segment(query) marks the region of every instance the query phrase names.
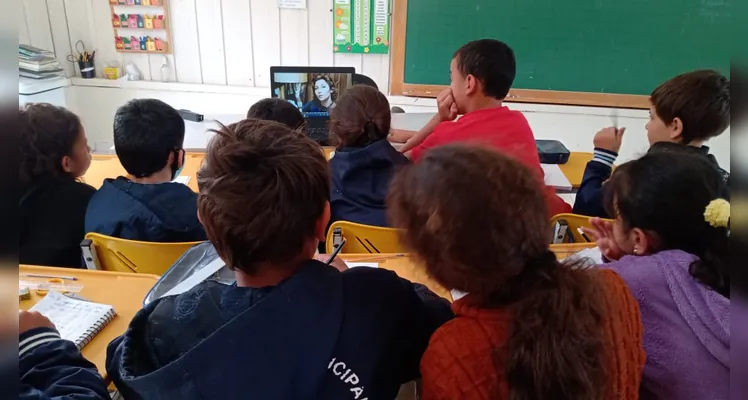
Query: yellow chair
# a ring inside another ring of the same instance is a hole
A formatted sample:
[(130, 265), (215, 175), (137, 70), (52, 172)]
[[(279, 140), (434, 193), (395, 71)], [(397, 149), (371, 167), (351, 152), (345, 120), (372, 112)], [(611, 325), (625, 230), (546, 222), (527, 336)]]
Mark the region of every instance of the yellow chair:
[(85, 239), (90, 239), (95, 249), (99, 264), (102, 270), (108, 271), (144, 273), (157, 275), (161, 275), (170, 267), (191, 247), (202, 242), (162, 243), (136, 241), (117, 238), (95, 233), (89, 233), (85, 235)]
[[(551, 226), (553, 227), (555, 235), (557, 224), (565, 224), (567, 228), (565, 237), (562, 242), (565, 243), (588, 243), (592, 241), (592, 239), (588, 240), (578, 232), (578, 228), (584, 227), (591, 228), (589, 221), (591, 217), (582, 215), (567, 213), (555, 215), (551, 220)], [(562, 243), (554, 240), (556, 238), (552, 236), (551, 243)], [(605, 220), (609, 222), (613, 220)]]
[(402, 253), (407, 251), (399, 241), (397, 229), (372, 226), (343, 221), (337, 221), (331, 225), (328, 231), (326, 241), (326, 250), (328, 254), (333, 253), (336, 239), (343, 238), (346, 240), (346, 245), (340, 252), (345, 253)]

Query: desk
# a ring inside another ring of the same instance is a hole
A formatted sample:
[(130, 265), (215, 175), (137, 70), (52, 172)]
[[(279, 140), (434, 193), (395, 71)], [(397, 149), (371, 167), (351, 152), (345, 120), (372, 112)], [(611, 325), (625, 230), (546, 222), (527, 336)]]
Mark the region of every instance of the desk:
[[(114, 339), (124, 333), (133, 317), (142, 307), (142, 301), (147, 293), (160, 277), (147, 274), (123, 273), (77, 269), (20, 265), (19, 274), (39, 274), (65, 276), (74, 276), (79, 279), (73, 282), (67, 280), (66, 283), (84, 286), (77, 294), (94, 302), (112, 305), (118, 316), (109, 324), (88, 344), (82, 350), (83, 356), (95, 364), (102, 375), (106, 378), (106, 371), (105, 366), (107, 345)], [(31, 289), (32, 299), (19, 302), (19, 308), (26, 311), (42, 298)], [(44, 279), (23, 278), (24, 280), (45, 282)]]
[[(452, 297), (449, 291), (427, 275), (425, 268), (406, 255), (390, 254), (339, 254), (342, 259), (348, 262), (375, 262), (379, 264), (379, 268), (390, 270), (394, 272), (402, 278), (425, 285), (432, 291), (438, 295), (451, 301)], [(596, 243), (580, 243), (576, 244), (560, 244), (550, 245), (550, 249), (555, 253), (558, 259), (562, 259), (584, 249), (595, 247)]]
[[(106, 178), (115, 178), (119, 176), (125, 176), (128, 175), (121, 165), (116, 155), (111, 154), (109, 155), (92, 155), (92, 160), (90, 168), (82, 178), (84, 182), (98, 189)], [(572, 152), (568, 162), (559, 166), (561, 170), (568, 179), (575, 190), (580, 186), (586, 165), (592, 158), (592, 153), (576, 152)], [(194, 152), (190, 151), (185, 154), (185, 165), (180, 175), (191, 177), (188, 186), (197, 193), (198, 189), (196, 175), (200, 167), (204, 156), (204, 152)], [(324, 155), (329, 159), (334, 150), (332, 147), (323, 147)]]

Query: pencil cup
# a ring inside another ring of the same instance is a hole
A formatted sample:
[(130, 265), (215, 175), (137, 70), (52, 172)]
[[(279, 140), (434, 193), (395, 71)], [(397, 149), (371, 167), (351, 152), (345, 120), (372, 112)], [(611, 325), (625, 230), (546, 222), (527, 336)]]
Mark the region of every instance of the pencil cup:
[(96, 72), (93, 60), (88, 61), (78, 61), (78, 64), (82, 78), (87, 79), (96, 78)]

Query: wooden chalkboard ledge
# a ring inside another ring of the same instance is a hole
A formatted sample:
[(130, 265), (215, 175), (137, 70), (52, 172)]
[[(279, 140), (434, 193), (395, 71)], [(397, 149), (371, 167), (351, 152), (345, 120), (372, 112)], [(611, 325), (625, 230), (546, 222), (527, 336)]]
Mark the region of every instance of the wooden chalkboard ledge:
[[(649, 109), (649, 96), (639, 95), (614, 94), (583, 92), (573, 92), (544, 90), (512, 89), (505, 101), (512, 102), (555, 104), (586, 106), (609, 107), (639, 109)], [(403, 83), (399, 84), (392, 82), (391, 87), (391, 95), (400, 95), (414, 97), (435, 97), (448, 86), (436, 85), (423, 85)]]

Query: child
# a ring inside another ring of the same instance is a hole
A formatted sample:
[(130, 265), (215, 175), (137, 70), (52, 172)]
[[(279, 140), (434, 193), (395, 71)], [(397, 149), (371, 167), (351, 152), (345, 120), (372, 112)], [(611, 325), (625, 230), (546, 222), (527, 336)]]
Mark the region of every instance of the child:
[(275, 121), (284, 124), (293, 129), (298, 130), (303, 130), (306, 122), (302, 114), (297, 107), (285, 100), (278, 98), (266, 98), (252, 105), (248, 111), (247, 118), (255, 118), (265, 120)]
[(23, 192), (19, 204), (20, 214), (19, 263), (26, 264), (78, 268), (82, 266), (80, 243), (84, 235), (84, 221), (86, 208), (95, 191), (93, 187), (77, 181), (89, 168), (91, 161), (90, 150), (83, 127), (78, 117), (66, 109), (43, 103), (27, 105), (19, 111), (19, 119), (21, 146), (21, 159), (19, 177)]
[(730, 276), (727, 264), (729, 227), (729, 203), (717, 198), (724, 185), (721, 175), (702, 155), (663, 152), (647, 154), (640, 159), (619, 166), (606, 185), (606, 209), (616, 218), (612, 224), (596, 219), (592, 220), (596, 229), (587, 230), (588, 235), (596, 240), (603, 255), (612, 261), (604, 266), (621, 275), (639, 302), (644, 326), (644, 348), (647, 354), (641, 393), (641, 399), (728, 399), (730, 378)]
[[(503, 151), (517, 159), (532, 169), (542, 182), (544, 174), (540, 164), (537, 148), (532, 130), (521, 112), (511, 110), (502, 104), (515, 78), (516, 69), (514, 53), (510, 47), (500, 41), (489, 39), (484, 39), (471, 42), (465, 45), (454, 54), (450, 67), (451, 86), (437, 97), (437, 102), (439, 111), (425, 127), (406, 142), (400, 151), (404, 153), (410, 151), (410, 158), (416, 161), (429, 149), (445, 144), (457, 142), (470, 142), (484, 144)], [(552, 188), (548, 187), (546, 193), (550, 216), (571, 211), (571, 207), (557, 196)], [(458, 115), (464, 115), (459, 120), (454, 121)]]
[[(709, 147), (702, 145), (709, 139), (718, 136), (730, 126), (730, 81), (718, 72), (711, 70), (699, 70), (677, 76), (660, 85), (651, 94), (650, 119), (646, 126), (650, 146), (662, 142), (672, 142), (685, 144), (692, 152), (704, 155), (719, 169), (715, 156), (709, 154)], [(608, 127), (598, 132), (593, 139), (594, 149), (594, 158), (586, 166), (582, 182), (576, 197), (573, 212), (578, 214), (608, 218), (603, 206), (603, 184), (609, 177), (620, 148), (625, 128)], [(720, 168), (723, 178), (728, 182), (730, 174)]]
[(394, 399), (401, 384), (418, 377), (418, 363), (433, 331), (452, 316), (447, 301), (383, 269), (358, 268), (343, 272), (313, 259), (319, 241), (323, 240), (330, 216), (328, 163), (315, 142), (279, 123), (257, 120), (246, 120), (223, 128), (210, 142), (203, 167), (199, 173), (199, 215), (216, 250), (237, 277), (235, 287), (206, 280), (188, 292), (151, 303), (136, 315), (125, 334), (108, 345), (107, 371), (125, 398), (224, 399), (246, 398), (267, 399)]
[(408, 160), (386, 140), (390, 127), (391, 118), (389, 104), (385, 96), (376, 89), (368, 86), (359, 85), (353, 87), (338, 101), (338, 105), (332, 110), (329, 130), (331, 142), (336, 145), (335, 155), (330, 161), (332, 179), (331, 196), (332, 222), (342, 220), (383, 227), (387, 226), (385, 202), (390, 181), (397, 167), (407, 164)]
[(205, 233), (197, 218), (197, 195), (184, 184), (172, 182), (183, 166), (185, 153), (183, 147), (185, 128), (184, 121), (175, 109), (161, 101), (153, 99), (139, 99), (130, 101), (116, 112), (114, 123), (114, 138), (115, 150), (123, 167), (130, 176), (106, 180), (91, 200), (87, 210), (85, 226), (86, 232), (95, 232), (124, 239), (154, 242), (180, 242), (201, 241), (206, 239)]
[(389, 206), (393, 223), (402, 230), (402, 239), (423, 262), (429, 274), (445, 287), (453, 289), (455, 319), (442, 326), (433, 336), (421, 362), (423, 399), (637, 399), (644, 356), (641, 346), (641, 324), (637, 304), (621, 278), (611, 271), (579, 268), (573, 264), (558, 262), (548, 243), (549, 222), (544, 195), (533, 171), (517, 160), (487, 148), (448, 145), (431, 150), (417, 163), (406, 167), (393, 181)]
[(73, 342), (61, 339), (53, 323), (46, 317), (36, 312), (19, 311), (19, 357), (18, 361), (20, 389), (19, 399), (38, 400), (72, 398), (83, 400), (110, 400), (106, 384), (94, 365), (84, 358)]

